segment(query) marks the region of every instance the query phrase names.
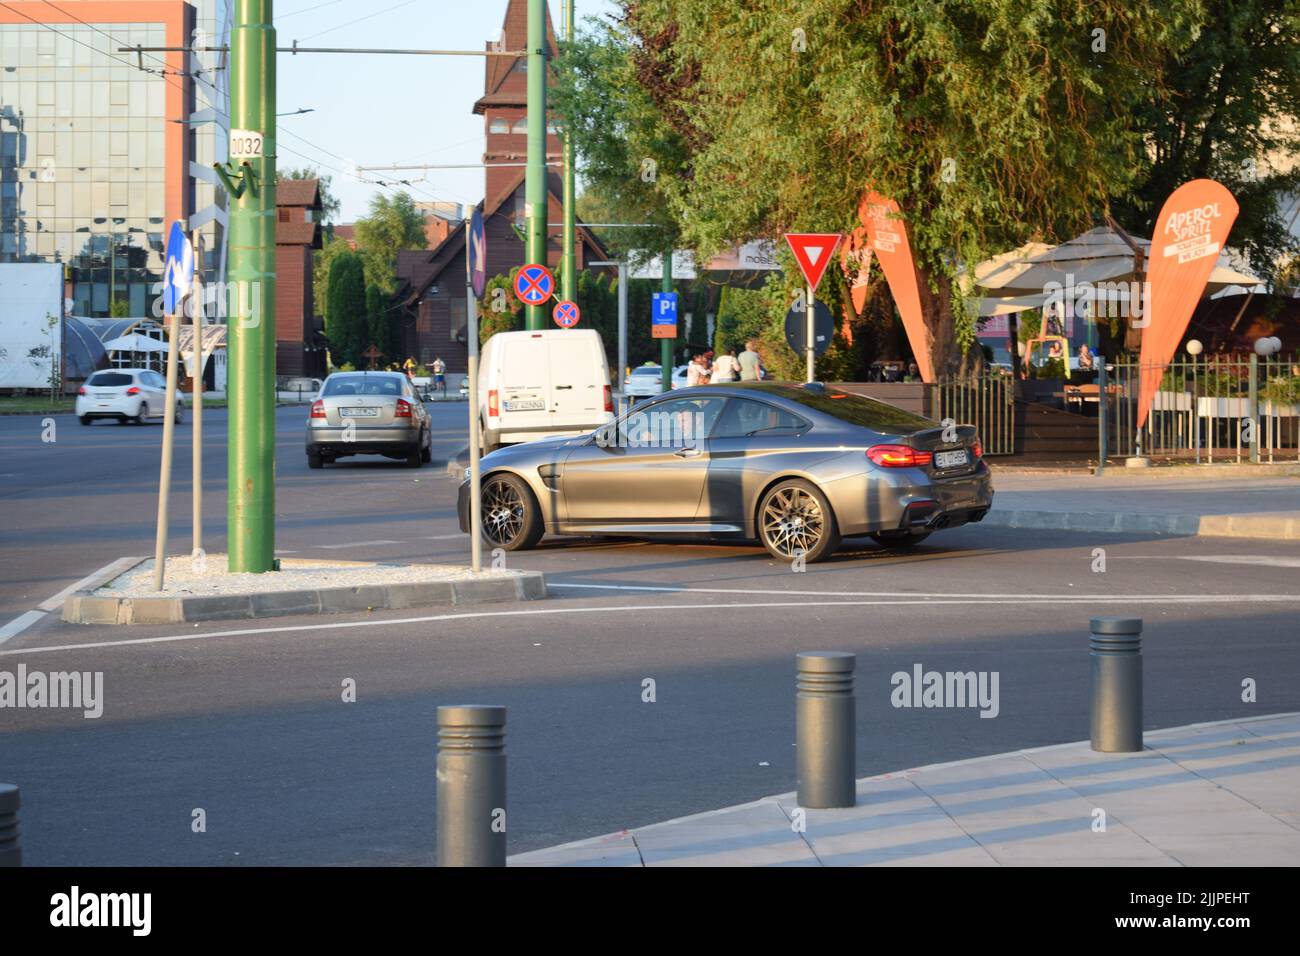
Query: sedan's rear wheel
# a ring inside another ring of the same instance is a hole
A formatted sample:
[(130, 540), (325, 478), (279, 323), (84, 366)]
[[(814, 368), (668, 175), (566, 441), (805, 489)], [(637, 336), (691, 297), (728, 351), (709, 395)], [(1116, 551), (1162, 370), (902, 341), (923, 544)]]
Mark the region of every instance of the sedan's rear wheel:
[(324, 462), (321, 455), (308, 453), (307, 458), (308, 465), (310, 469), (322, 469)]
[(89, 415), (82, 415), (78, 417), (80, 422), (83, 426), (87, 426), (91, 425), (92, 421)]
[(834, 515), (826, 498), (814, 485), (801, 479), (787, 479), (776, 484), (764, 495), (758, 511), (758, 533), (761, 541), (770, 554), (779, 559), (791, 562), (800, 558), (807, 562), (819, 561), (833, 553), (839, 546), (840, 536)]
[(542, 537), (544, 528), (539, 508), (525, 482), (516, 476), (506, 473), (492, 474), (485, 480), (481, 490), (481, 513), (484, 538), (493, 546), (509, 551), (532, 549)]

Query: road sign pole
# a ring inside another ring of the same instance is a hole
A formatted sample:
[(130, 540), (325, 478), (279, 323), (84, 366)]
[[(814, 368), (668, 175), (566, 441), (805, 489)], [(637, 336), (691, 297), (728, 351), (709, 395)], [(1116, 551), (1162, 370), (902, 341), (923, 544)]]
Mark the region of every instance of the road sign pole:
[(618, 267), (618, 368), (616, 376), (616, 386), (618, 390), (622, 391), (624, 379), (629, 370), (627, 366), (628, 358), (627, 340), (628, 334), (628, 291), (629, 271), (628, 264), (624, 261), (620, 261)]
[[(563, 143), (564, 165), (563, 197), (564, 211), (563, 223), (562, 296), (564, 300), (576, 302), (576, 234), (575, 161), (572, 117), (567, 117)], [(574, 39), (574, 0), (564, 0), (564, 17), (566, 52), (571, 49)]]
[[(531, 263), (548, 264), (546, 235), (548, 218), (548, 208), (546, 177), (547, 109), (547, 55), (546, 0), (528, 0), (527, 57), (527, 110), (528, 124), (525, 199), (527, 227), (526, 260)], [(544, 304), (525, 306), (526, 329), (532, 331), (542, 330), (545, 322)]]
[(810, 383), (815, 381), (815, 291), (811, 283), (807, 288), (805, 340), (806, 364), (806, 381)]
[(233, 287), (229, 342), (228, 568), (232, 572), (268, 572), (274, 570), (275, 335), (276, 161), (275, 133), (276, 49), (271, 0), (237, 0), (230, 50), (231, 128), (260, 136), (260, 147), (238, 161), (244, 187), (230, 197), (229, 279)]
[(203, 335), (205, 318), (205, 309), (201, 278), (203, 258), (202, 235), (200, 229), (194, 229), (193, 236), (195, 274), (191, 299), (191, 318), (194, 334), (192, 349), (194, 373), (191, 377), (192, 417), (192, 561), (202, 550), (202, 424), (204, 357)]
[(480, 431), (478, 389), (479, 336), (477, 314), (477, 302), (472, 281), (469, 251), (471, 247), (472, 236), (471, 219), (466, 219), (465, 229), (467, 294), (467, 371), (469, 379), (468, 410), (469, 420), (469, 467), (470, 489), (469, 513), (470, 523), (472, 571), (478, 574), (482, 569), (481, 486), (479, 481), (480, 461)]
[[(661, 343), (661, 374), (662, 390), (665, 394), (671, 390), (672, 364), (675, 338), (662, 338)], [(672, 264), (672, 251), (670, 247), (664, 252), (661, 291), (665, 293), (672, 293), (673, 289)]]
[[(177, 386), (177, 366), (179, 354), (179, 324), (177, 311), (173, 310), (168, 317), (169, 342), (164, 414), (164, 424), (160, 472), (160, 484), (155, 546), (154, 590), (161, 591), (164, 585), (165, 559), (169, 516), (168, 511), (174, 441), (176, 392)], [(183, 304), (177, 303), (178, 310)]]

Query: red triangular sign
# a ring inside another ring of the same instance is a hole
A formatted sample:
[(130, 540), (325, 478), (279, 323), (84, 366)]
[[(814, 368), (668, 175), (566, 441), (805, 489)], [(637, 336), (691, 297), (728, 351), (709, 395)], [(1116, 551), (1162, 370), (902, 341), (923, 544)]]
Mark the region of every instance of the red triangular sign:
[(786, 234), (785, 237), (793, 252), (807, 283), (815, 289), (822, 278), (832, 259), (834, 251), (843, 235), (837, 234)]

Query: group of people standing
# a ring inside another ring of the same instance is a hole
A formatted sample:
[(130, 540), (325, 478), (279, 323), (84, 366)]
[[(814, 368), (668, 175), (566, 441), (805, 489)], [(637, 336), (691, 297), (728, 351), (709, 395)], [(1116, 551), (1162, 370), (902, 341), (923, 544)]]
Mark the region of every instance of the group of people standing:
[(752, 339), (746, 342), (744, 351), (737, 355), (734, 348), (726, 348), (719, 357), (711, 350), (698, 354), (691, 359), (687, 369), (687, 386), (743, 381), (758, 381), (767, 376), (757, 349), (759, 343)]

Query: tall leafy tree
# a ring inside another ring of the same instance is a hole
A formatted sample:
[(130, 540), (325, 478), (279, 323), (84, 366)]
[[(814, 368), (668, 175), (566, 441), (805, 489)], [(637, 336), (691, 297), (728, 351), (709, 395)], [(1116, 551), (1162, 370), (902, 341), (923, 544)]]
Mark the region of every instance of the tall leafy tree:
[(364, 266), (367, 285), (375, 286), (385, 293), (394, 292), (396, 285), (395, 266), (398, 251), (424, 248), (426, 244), (423, 217), (409, 194), (401, 192), (393, 196), (378, 194), (372, 197), (367, 216), (358, 220), (355, 225), (355, 237)]
[(369, 332), (367, 316), (366, 288), (363, 265), (358, 255), (347, 249), (335, 257), (330, 269), (328, 288), (329, 309), (326, 333), (329, 340), (331, 357), (336, 365), (350, 364), (359, 367), (363, 361), (361, 355), (368, 345)]
[[(909, 0), (813, 0), (793, 5), (783, 0), (623, 0), (621, 20), (593, 35), (591, 58), (635, 81), (635, 90), (589, 108), (615, 110), (630, 100), (637, 107), (617, 122), (595, 118), (577, 127), (587, 158), (613, 157), (606, 165), (626, 170), (639, 152), (663, 158), (648, 205), (661, 202), (697, 254), (707, 255), (740, 240), (792, 231), (850, 230), (865, 186), (896, 199), (908, 223), (922, 283), (923, 310), (939, 375), (955, 374), (974, 335), (973, 321), (954, 299), (954, 281), (960, 267), (1033, 237), (1063, 238), (1085, 226), (1132, 184), (1144, 144), (1131, 105), (1163, 83), (1163, 65), (1189, 45), (1204, 14), (1200, 0), (1132, 4), (1129, 0), (956, 0), (921, 5)], [(787, 255), (785, 302), (801, 282)]]

